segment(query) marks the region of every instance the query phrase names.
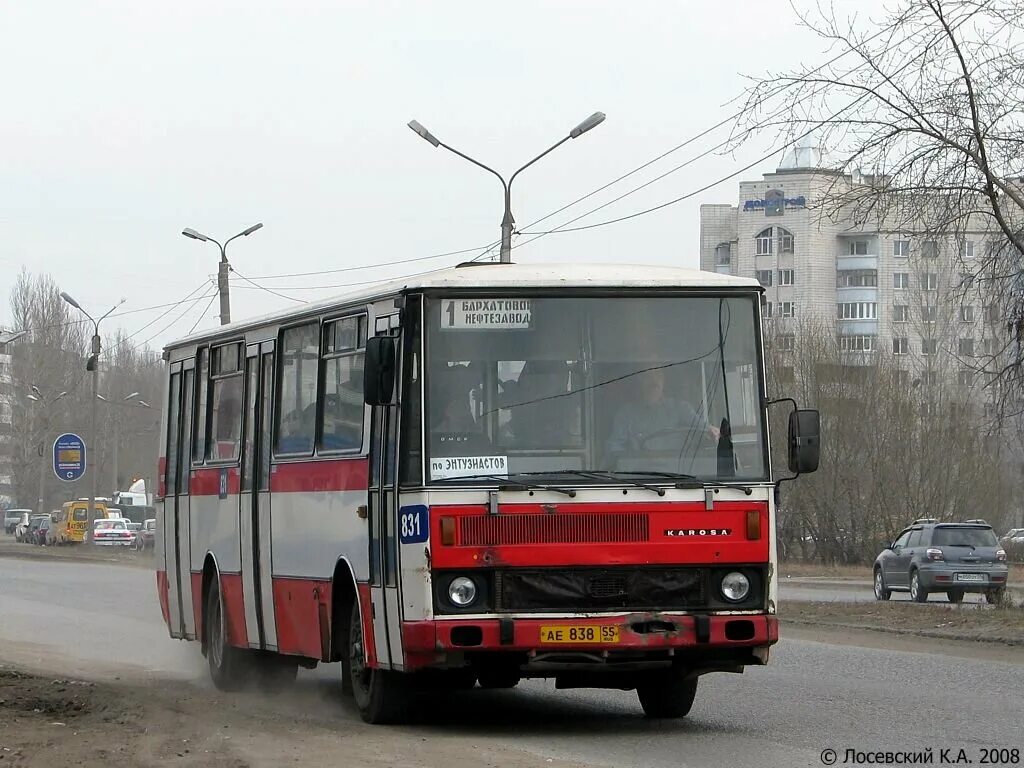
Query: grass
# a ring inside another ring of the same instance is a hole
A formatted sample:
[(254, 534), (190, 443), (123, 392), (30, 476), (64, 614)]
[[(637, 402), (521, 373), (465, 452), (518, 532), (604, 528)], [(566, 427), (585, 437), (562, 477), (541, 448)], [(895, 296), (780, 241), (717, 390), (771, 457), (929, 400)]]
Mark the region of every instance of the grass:
[(947, 639), (971, 640), (1024, 646), (1024, 607), (1008, 601), (1003, 605), (992, 607), (984, 605), (915, 604), (902, 602), (851, 603), (827, 602), (784, 602), (780, 608), (780, 618), (783, 622), (846, 629), (865, 629)]

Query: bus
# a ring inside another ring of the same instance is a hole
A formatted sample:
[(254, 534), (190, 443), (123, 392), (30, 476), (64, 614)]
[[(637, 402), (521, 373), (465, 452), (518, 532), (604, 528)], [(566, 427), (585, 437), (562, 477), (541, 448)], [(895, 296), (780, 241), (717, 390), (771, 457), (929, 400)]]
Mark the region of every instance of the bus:
[(593, 687), (634, 690), (647, 717), (685, 717), (702, 675), (765, 664), (778, 637), (775, 517), (778, 482), (818, 468), (819, 413), (790, 406), (786, 477), (772, 471), (760, 312), (762, 289), (755, 280), (670, 267), (473, 263), (382, 284), (360, 292), (192, 335), (167, 346), (157, 507), (157, 581), (160, 606), (171, 637), (199, 641), (215, 686), (230, 691), (253, 681), (282, 686), (321, 662), (341, 662), (341, 684), (368, 723), (399, 721), (420, 692), (441, 687), (511, 688), (524, 678), (554, 678), (557, 688)]

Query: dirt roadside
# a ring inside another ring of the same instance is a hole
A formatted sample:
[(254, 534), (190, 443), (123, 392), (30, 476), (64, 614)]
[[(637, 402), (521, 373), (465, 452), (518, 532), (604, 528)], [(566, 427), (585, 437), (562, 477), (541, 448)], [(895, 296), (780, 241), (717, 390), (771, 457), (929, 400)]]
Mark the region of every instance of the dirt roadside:
[(831, 631), (855, 630), (940, 640), (964, 641), (976, 647), (981, 644), (994, 644), (1017, 647), (1015, 653), (1020, 654), (1020, 646), (1024, 646), (1024, 608), (997, 608), (981, 605), (920, 604), (905, 602), (861, 602), (808, 602), (786, 601), (780, 607), (780, 620), (784, 626), (816, 627)]
[(138, 767), (269, 768), (290, 765), (358, 768), (432, 766), (451, 768), (536, 768), (569, 768), (582, 765), (480, 742), (467, 736), (423, 735), (413, 729), (368, 726), (350, 719), (325, 717), (323, 709), (345, 706), (339, 701), (324, 700), (318, 716), (305, 717), (303, 713), (310, 710), (309, 693), (299, 694), (288, 717), (281, 717), (282, 695), (272, 701), (255, 691), (224, 696), (183, 683), (153, 681), (112, 684), (38, 676), (0, 665), (0, 768), (56, 768), (69, 765), (81, 768)]
[(152, 550), (137, 552), (127, 547), (98, 546), (83, 544), (68, 546), (55, 546), (45, 547), (28, 544), (18, 543), (13, 537), (0, 535), (0, 557), (34, 560), (81, 562), (95, 562), (130, 566), (149, 569), (153, 567), (154, 559)]

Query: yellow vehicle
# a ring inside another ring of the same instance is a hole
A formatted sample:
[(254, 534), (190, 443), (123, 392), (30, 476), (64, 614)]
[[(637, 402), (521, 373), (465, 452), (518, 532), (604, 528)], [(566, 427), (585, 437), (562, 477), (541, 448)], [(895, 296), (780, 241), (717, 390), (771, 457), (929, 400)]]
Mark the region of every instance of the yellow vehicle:
[[(59, 544), (73, 543), (80, 543), (85, 541), (89, 514), (89, 502), (79, 500), (64, 503), (60, 512), (56, 517), (54, 537)], [(96, 502), (96, 519), (107, 518), (109, 514), (105, 504), (101, 502)]]

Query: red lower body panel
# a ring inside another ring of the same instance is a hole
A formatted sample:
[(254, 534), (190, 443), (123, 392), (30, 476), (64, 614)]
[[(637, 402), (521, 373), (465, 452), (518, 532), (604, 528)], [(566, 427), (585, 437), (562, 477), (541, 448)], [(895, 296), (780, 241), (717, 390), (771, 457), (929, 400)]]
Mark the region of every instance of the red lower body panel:
[[(703, 639), (698, 638), (697, 621), (693, 615), (658, 614), (634, 614), (627, 617), (513, 619), (511, 635), (502, 643), (499, 619), (408, 622), (403, 623), (403, 639), (405, 647), (407, 668), (425, 666), (436, 661), (445, 651), (584, 651), (592, 653), (621, 650), (658, 650), (670, 648), (691, 650), (754, 647), (774, 644), (778, 639), (778, 617), (766, 615), (713, 615), (709, 617), (708, 636)], [(555, 626), (564, 627), (580, 627), (619, 626), (619, 643), (546, 644), (541, 642), (541, 626)], [(453, 642), (452, 633), (457, 627), (479, 627), (482, 641), (474, 645), (459, 645)], [(674, 623), (677, 629), (671, 632), (639, 633), (630, 628), (632, 624), (641, 623), (646, 619)]]
[(170, 628), (169, 601), (168, 592), (169, 588), (166, 571), (156, 571), (156, 581), (160, 608), (165, 624)]
[(202, 582), (203, 576), (202, 572), (191, 572), (190, 577), (192, 596), (192, 601), (196, 631), (196, 638), (199, 639), (203, 638), (203, 609)]
[(241, 574), (222, 574), (220, 575), (221, 585), (221, 593), (223, 598), (227, 629), (228, 642), (233, 646), (244, 647), (248, 645), (242, 582)]
[(329, 612), (331, 603), (331, 585), (329, 581), (298, 579), (273, 578), (274, 608), (279, 652), (319, 659), (322, 654), (322, 633), (321, 620), (322, 616), (330, 620)]

